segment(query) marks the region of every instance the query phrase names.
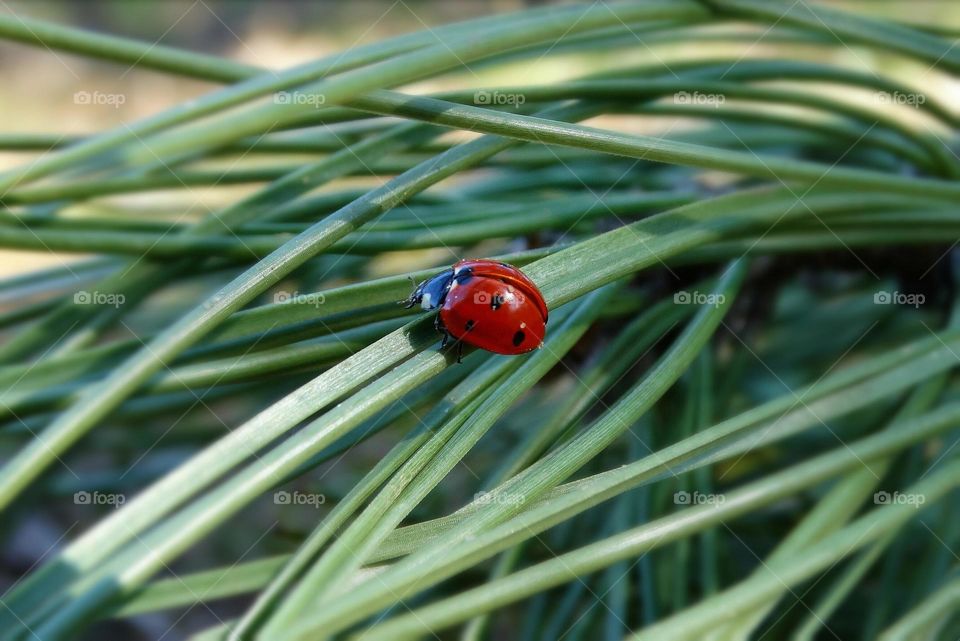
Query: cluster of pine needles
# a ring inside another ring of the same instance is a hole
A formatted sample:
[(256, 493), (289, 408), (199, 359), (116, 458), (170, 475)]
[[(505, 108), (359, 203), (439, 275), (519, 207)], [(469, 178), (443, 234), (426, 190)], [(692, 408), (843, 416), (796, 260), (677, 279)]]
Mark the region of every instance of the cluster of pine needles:
[[(936, 92), (960, 72), (960, 49), (943, 27), (883, 20), (801, 0), (652, 0), (547, 6), (444, 25), (352, 47), (283, 71), (10, 14), (0, 16), (0, 38), (38, 47), (36, 55), (81, 56), (119, 74), (148, 72), (210, 83), (212, 89), (176, 106), (76, 138), (59, 132), (0, 132), (0, 150), (24, 156), (0, 176), (0, 248), (50, 252), (64, 263), (0, 280), (0, 531), (8, 542), (42, 523), (58, 532), (48, 551), (21, 564), (0, 600), (0, 641), (175, 637), (202, 640), (605, 639), (956, 639), (960, 634), (960, 388), (960, 319), (954, 297), (953, 247), (960, 234), (956, 109)], [(441, 350), (431, 315), (398, 305), (415, 283), (465, 258), (495, 257), (521, 267), (540, 287), (552, 313), (543, 349), (519, 357)], [(550, 63), (584, 72), (539, 83), (537, 70)], [(226, 194), (214, 208), (190, 207), (195, 191)], [(73, 108), (112, 97), (88, 91)], [(526, 77), (529, 84), (486, 82), (485, 78)]]

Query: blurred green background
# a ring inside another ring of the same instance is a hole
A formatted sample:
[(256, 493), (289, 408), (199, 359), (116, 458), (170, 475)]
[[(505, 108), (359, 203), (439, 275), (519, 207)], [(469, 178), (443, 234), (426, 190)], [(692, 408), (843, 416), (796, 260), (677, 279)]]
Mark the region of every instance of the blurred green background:
[[(454, 21), (550, 3), (489, 0), (430, 2), (195, 0), (159, 2), (112, 0), (66, 1), (0, 2), (0, 13), (11, 13), (222, 56), (260, 66), (281, 69), (348, 48)], [(213, 85), (152, 71), (93, 61), (76, 56), (0, 41), (0, 73), (5, 81), (0, 102), (0, 118), (5, 132), (83, 134), (123, 125), (214, 89)], [(695, 49), (661, 41), (639, 42), (626, 54), (622, 48), (615, 56), (599, 51), (589, 56), (562, 57), (499, 67), (494, 75), (481, 67), (408, 88), (417, 93), (452, 86), (540, 82), (549, 83), (608, 66), (674, 61), (704, 54), (705, 47), (719, 57), (776, 56), (790, 58), (800, 46), (764, 41), (764, 29), (743, 26), (757, 32), (757, 41), (751, 46), (713, 41), (704, 42)], [(803, 59), (831, 62), (855, 68), (880, 70), (936, 93), (946, 103), (960, 99), (960, 85), (941, 74), (901, 60), (892, 62), (862, 49), (804, 46)], [(821, 3), (829, 5), (960, 33), (960, 3), (949, 0), (864, 0)], [(233, 200), (258, 186), (250, 185), (172, 191), (111, 198), (106, 201), (140, 202), (146, 207), (203, 213), (211, 206)], [(0, 274), (12, 274), (83, 257), (61, 257), (42, 253), (0, 250)], [(606, 118), (604, 126), (647, 133), (684, 127), (679, 118)], [(85, 91), (124, 95), (123, 104), (79, 105), (74, 95)], [(31, 160), (35, 153), (0, 153), (0, 170)]]

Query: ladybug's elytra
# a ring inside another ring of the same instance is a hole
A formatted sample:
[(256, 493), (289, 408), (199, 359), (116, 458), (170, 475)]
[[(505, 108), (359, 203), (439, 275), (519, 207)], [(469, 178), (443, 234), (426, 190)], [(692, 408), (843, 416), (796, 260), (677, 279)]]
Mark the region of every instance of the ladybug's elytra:
[(463, 260), (437, 275), (420, 283), (405, 303), (408, 308), (418, 304), (425, 310), (440, 309), (434, 324), (443, 335), (443, 347), (451, 336), (461, 344), (465, 343), (497, 354), (513, 355), (525, 353), (541, 346), (548, 317), (548, 311), (542, 295), (534, 283), (516, 267), (493, 260)]

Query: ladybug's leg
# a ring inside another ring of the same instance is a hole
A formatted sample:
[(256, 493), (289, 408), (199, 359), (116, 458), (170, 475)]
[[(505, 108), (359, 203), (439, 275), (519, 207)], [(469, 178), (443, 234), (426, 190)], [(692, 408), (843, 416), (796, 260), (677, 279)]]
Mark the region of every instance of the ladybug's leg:
[[(435, 318), (435, 329), (442, 334), (442, 339), (440, 349), (442, 350), (447, 346), (452, 337), (452, 336), (446, 329), (441, 319), (439, 313)], [(454, 339), (457, 346), (457, 363), (462, 363), (463, 347), (463, 342), (459, 339)]]
[(445, 327), (438, 312), (435, 317), (434, 324), (435, 330), (442, 334), (442, 340), (440, 348), (442, 351), (447, 345), (451, 336)]

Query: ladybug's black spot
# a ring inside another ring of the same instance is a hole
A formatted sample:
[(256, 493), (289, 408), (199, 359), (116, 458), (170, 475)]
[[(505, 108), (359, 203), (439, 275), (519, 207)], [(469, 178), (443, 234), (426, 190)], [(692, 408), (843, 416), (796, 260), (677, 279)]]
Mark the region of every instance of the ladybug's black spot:
[(525, 334), (522, 330), (518, 330), (514, 335), (512, 341), (514, 346), (520, 346), (525, 339)]
[(468, 331), (472, 330), (475, 325), (475, 321), (471, 320), (468, 320), (465, 324), (465, 330)]
[(495, 294), (491, 299), (490, 305), (491, 309), (495, 311), (501, 307), (505, 300), (503, 295), (499, 294)]

